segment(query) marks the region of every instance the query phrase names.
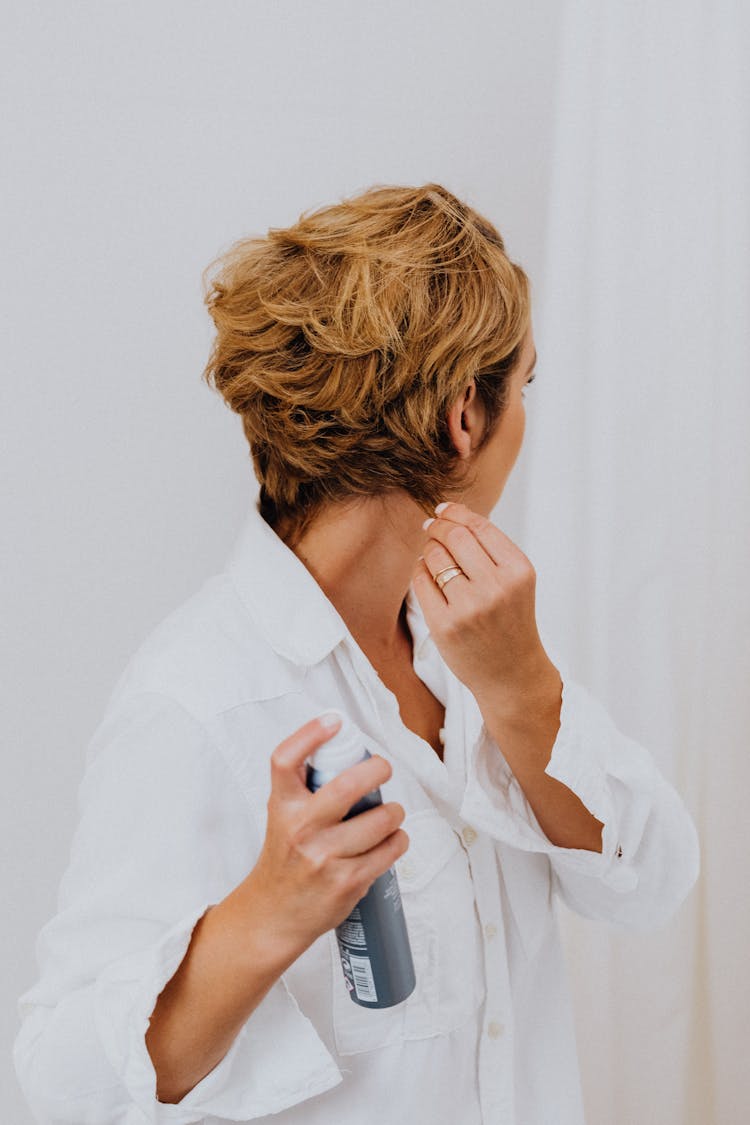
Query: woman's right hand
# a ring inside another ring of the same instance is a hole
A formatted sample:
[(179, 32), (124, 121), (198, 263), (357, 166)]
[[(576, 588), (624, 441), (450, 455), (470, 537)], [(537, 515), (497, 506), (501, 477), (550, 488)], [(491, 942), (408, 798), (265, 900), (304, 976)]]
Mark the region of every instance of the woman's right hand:
[(400, 826), (406, 813), (398, 802), (386, 802), (342, 822), (345, 815), (357, 801), (392, 777), (391, 765), (377, 754), (346, 769), (313, 794), (307, 789), (305, 760), (338, 731), (338, 726), (328, 730), (316, 719), (312, 719), (281, 742), (271, 754), (271, 786), (266, 833), (261, 854), (247, 881), (252, 882), (254, 903), (257, 909), (259, 894), (265, 905), (263, 913), (275, 940), (301, 953), (318, 937), (343, 921), (372, 885), (408, 848), (409, 838)]

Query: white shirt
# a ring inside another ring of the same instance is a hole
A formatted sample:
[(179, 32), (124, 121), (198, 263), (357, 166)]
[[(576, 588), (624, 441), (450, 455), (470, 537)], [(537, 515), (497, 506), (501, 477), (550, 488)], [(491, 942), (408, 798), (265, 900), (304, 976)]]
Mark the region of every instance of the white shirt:
[[(440, 658), (412, 589), (406, 596), (414, 669), (445, 707), (444, 761), (401, 721), (396, 696), (384, 685), (312, 575), (260, 516), (256, 500), (225, 568), (160, 623), (131, 657), (89, 745), (78, 800), (79, 819), (59, 893), (58, 912), (42, 929), (35, 945), (40, 977), (17, 1001), (23, 1022), (13, 1050), (18, 1079), (38, 1120), (49, 1125), (120, 1125), (258, 1122), (267, 1125), (552, 1125), (582, 1125), (584, 1119), (571, 1003), (554, 903), (556, 897), (584, 916), (639, 930), (654, 929), (670, 918), (699, 876), (699, 843), (687, 809), (645, 749), (618, 731), (602, 706), (563, 672), (562, 720), (546, 772), (572, 789), (603, 824), (603, 853), (553, 846), (542, 830), (470, 693)], [(385, 1010), (364, 1009), (348, 997), (333, 930), (319, 937), (274, 985), (246, 1022), (222, 1061), (176, 1105), (160, 1103), (144, 1035), (158, 995), (180, 964), (199, 916), (242, 882), (259, 855), (265, 831), (272, 750), (303, 723), (332, 706), (345, 710), (370, 750), (393, 764), (381, 796), (402, 803), (410, 846), (396, 865), (418, 983), (406, 1002)]]

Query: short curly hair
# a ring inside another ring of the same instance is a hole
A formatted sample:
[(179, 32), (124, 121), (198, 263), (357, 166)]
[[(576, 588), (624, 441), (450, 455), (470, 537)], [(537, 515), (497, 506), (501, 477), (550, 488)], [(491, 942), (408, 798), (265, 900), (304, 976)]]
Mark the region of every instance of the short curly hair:
[(471, 463), (461, 461), (448, 433), (446, 413), (473, 379), (488, 420), (479, 448), (490, 438), (507, 403), (510, 377), (519, 359), (530, 318), (530, 282), (522, 268), (508, 259), (501, 235), (489, 221), (436, 182), (420, 186), (376, 186), (336, 204), (306, 212), (290, 227), (269, 229), (267, 236), (240, 239), (203, 271), (204, 299), (217, 332), (203, 377), (241, 418), (260, 486), (260, 512), (272, 527), (283, 526), (297, 540), (317, 513), (329, 503), (402, 489), (429, 515), (438, 500), (459, 496)]

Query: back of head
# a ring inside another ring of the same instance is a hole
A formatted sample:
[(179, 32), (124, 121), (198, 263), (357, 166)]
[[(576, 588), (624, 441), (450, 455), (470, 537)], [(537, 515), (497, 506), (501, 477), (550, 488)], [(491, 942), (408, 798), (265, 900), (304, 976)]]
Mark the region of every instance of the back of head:
[(468, 463), (460, 463), (446, 426), (446, 413), (473, 378), (486, 410), (487, 426), (480, 447), (490, 437), (506, 404), (509, 376), (517, 362), (530, 318), (529, 281), (522, 268), (507, 258), (501, 236), (492, 224), (437, 183), (419, 187), (377, 186), (342, 202), (303, 214), (294, 225), (238, 241), (204, 271), (205, 300), (217, 332), (203, 377), (241, 417), (259, 483), (262, 514), (272, 527), (283, 526), (295, 540), (324, 506), (401, 489), (429, 515), (438, 501), (459, 494)]

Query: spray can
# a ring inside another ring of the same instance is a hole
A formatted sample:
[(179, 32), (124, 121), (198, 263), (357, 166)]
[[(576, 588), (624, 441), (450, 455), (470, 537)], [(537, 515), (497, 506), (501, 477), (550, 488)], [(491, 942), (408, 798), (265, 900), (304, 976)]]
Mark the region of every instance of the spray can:
[[(348, 916), (335, 929), (346, 987), (353, 1002), (369, 1008), (387, 1008), (402, 1002), (412, 993), (416, 982), (413, 961), (396, 873), (392, 867), (376, 879)], [(342, 723), (338, 731), (307, 760), (306, 786), (313, 792), (344, 770), (371, 756), (354, 725), (338, 709), (329, 709), (341, 716)], [(349, 819), (383, 802), (378, 788), (366, 794), (351, 808), (343, 819)]]

